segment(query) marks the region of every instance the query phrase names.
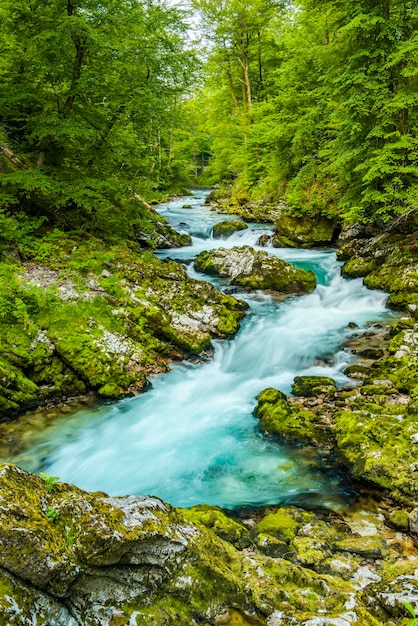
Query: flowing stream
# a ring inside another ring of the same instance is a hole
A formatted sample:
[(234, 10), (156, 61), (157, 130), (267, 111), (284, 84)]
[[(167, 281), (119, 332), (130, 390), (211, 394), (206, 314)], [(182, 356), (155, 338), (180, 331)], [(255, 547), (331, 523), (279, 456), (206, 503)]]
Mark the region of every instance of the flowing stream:
[[(12, 460), (32, 471), (44, 471), (89, 490), (103, 490), (113, 494), (154, 494), (176, 506), (190, 506), (197, 503), (209, 503), (228, 508), (279, 503), (342, 507), (349, 496), (338, 475), (319, 460), (314, 448), (285, 446), (261, 434), (252, 413), (259, 392), (271, 385), (289, 394), (295, 375), (313, 374), (331, 376), (340, 384), (350, 383), (343, 372), (350, 358), (339, 346), (352, 331), (346, 327), (351, 321), (364, 328), (368, 321), (382, 319), (388, 315), (384, 293), (366, 290), (360, 279), (347, 281), (341, 277), (339, 264), (333, 251), (267, 248), (268, 252), (302, 267), (312, 269), (318, 277), (318, 286), (312, 294), (280, 301), (262, 293), (238, 295), (247, 299), (250, 309), (237, 336), (231, 341), (214, 341), (214, 357), (203, 363), (184, 362), (174, 366), (171, 372), (154, 378), (152, 389), (142, 396), (79, 412), (58, 423), (29, 453)], [(159, 255), (187, 262), (191, 276), (207, 279), (195, 271), (189, 261), (201, 251), (218, 246), (251, 245), (255, 247), (260, 234), (270, 232), (270, 227), (257, 224), (222, 241), (211, 238), (213, 224), (231, 217), (215, 214), (202, 204), (208, 191), (196, 190), (192, 198), (182, 198), (160, 206), (159, 210), (176, 229), (193, 235), (193, 246), (163, 251)]]

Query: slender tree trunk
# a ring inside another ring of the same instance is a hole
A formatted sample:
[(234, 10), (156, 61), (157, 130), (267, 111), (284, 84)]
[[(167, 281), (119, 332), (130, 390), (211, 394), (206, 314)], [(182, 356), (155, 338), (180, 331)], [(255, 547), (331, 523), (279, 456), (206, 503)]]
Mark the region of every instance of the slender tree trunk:
[(73, 67), (71, 82), (70, 88), (62, 111), (62, 117), (66, 118), (70, 113), (74, 104), (77, 86), (80, 78), (86, 48), (87, 38), (76, 36), (74, 40), (76, 51)]
[(262, 90), (263, 86), (263, 69), (262, 65), (261, 44), (261, 31), (259, 30), (257, 31), (258, 45), (258, 68), (259, 86), (259, 90)]

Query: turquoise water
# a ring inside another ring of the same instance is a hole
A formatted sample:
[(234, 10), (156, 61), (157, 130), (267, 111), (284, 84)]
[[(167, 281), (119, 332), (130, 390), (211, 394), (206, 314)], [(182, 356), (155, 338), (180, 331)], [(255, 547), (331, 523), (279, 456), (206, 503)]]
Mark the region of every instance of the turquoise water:
[[(300, 446), (290, 448), (262, 435), (252, 414), (259, 392), (271, 385), (289, 394), (294, 375), (313, 374), (332, 376), (340, 385), (349, 382), (342, 372), (351, 358), (338, 347), (349, 334), (348, 323), (355, 322), (363, 328), (369, 320), (379, 320), (387, 315), (384, 293), (366, 290), (360, 279), (348, 281), (340, 277), (340, 266), (332, 251), (320, 251), (268, 248), (268, 252), (314, 271), (318, 277), (318, 286), (312, 294), (280, 301), (262, 293), (241, 294), (251, 307), (236, 338), (230, 341), (214, 341), (214, 359), (201, 364), (185, 362), (174, 366), (171, 372), (154, 378), (152, 389), (144, 395), (75, 414), (48, 431), (47, 437), (22, 458), (13, 460), (33, 471), (45, 471), (88, 490), (102, 490), (114, 494), (153, 494), (177, 506), (190, 506), (197, 503), (209, 503), (229, 508), (282, 502), (337, 507), (343, 505), (347, 495), (338, 477), (322, 465), (313, 449)], [(183, 198), (161, 206), (159, 210), (178, 230), (193, 233), (193, 246), (161, 252), (160, 256), (188, 261), (202, 250), (217, 246), (256, 245), (259, 235), (270, 230), (264, 225), (256, 225), (223, 241), (211, 239), (212, 224), (225, 218), (202, 206), (205, 192), (197, 192), (193, 199)], [(192, 268), (188, 265), (190, 275), (201, 278)], [(184, 203), (192, 203), (193, 209), (182, 209)]]

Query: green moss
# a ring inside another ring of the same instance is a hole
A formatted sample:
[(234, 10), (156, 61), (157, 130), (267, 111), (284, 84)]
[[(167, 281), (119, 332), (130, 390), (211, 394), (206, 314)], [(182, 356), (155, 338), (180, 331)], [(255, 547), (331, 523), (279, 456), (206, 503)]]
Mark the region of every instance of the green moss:
[[(394, 308), (403, 310), (408, 309), (408, 305), (412, 305), (415, 307), (415, 311), (418, 312), (418, 292), (411, 293), (407, 291), (401, 291), (397, 292), (391, 293), (388, 299), (388, 304)], [(418, 313), (413, 314), (418, 316)]]
[(0, 415), (20, 412), (29, 406), (60, 396), (76, 395), (91, 390), (110, 398), (147, 389), (147, 374), (167, 370), (167, 358), (199, 353), (211, 346), (212, 337), (231, 337), (237, 332), (247, 304), (217, 291), (212, 285), (189, 278), (184, 268), (173, 261), (162, 262), (149, 251), (142, 251), (134, 246), (106, 246), (99, 241), (84, 241), (54, 231), (31, 250), (32, 262), (26, 277), (23, 268), (5, 264), (4, 275), (8, 279), (0, 288), (0, 376), (3, 380), (0, 389)]
[(336, 422), (335, 433), (338, 452), (348, 464), (354, 476), (390, 490), (393, 497), (405, 501), (415, 500), (418, 495), (418, 478), (411, 468), (411, 464), (418, 461), (418, 448), (411, 443), (411, 436), (417, 431), (416, 414), (408, 416), (405, 406), (399, 405), (378, 405), (374, 403), (363, 401), (357, 410), (340, 412), (336, 414)]
[(260, 420), (260, 428), (264, 431), (290, 439), (294, 439), (300, 441), (316, 442), (324, 439), (325, 433), (317, 427), (315, 414), (305, 410), (302, 410), (291, 405), (284, 394), (274, 389), (270, 388), (262, 392), (258, 397), (258, 403), (254, 411), (255, 416)]
[(357, 555), (364, 558), (373, 559), (381, 559), (388, 555), (389, 549), (385, 541), (378, 537), (350, 537), (337, 542), (333, 545), (336, 551), (346, 552)]
[(370, 372), (370, 368), (366, 366), (362, 365), (358, 363), (354, 363), (350, 365), (344, 370), (344, 374), (350, 376), (350, 375), (359, 373), (360, 374), (365, 374)]
[(343, 265), (342, 272), (343, 276), (353, 278), (364, 277), (371, 273), (375, 268), (376, 270), (377, 265), (375, 260), (365, 260), (361, 258), (352, 258)]
[(39, 392), (37, 385), (26, 377), (21, 370), (14, 366), (4, 358), (0, 358), (0, 415), (18, 409), (20, 405), (28, 404), (36, 400)]
[(409, 527), (409, 516), (407, 511), (400, 509), (396, 509), (391, 511), (388, 517), (389, 523), (399, 529), (403, 531), (407, 531)]
[(295, 537), (297, 532), (301, 525), (299, 521), (298, 523), (285, 509), (279, 509), (278, 511), (263, 518), (257, 525), (255, 529), (256, 534), (265, 534), (270, 535), (284, 542), (288, 543)]
[(207, 505), (200, 505), (187, 509), (179, 509), (186, 519), (194, 523), (199, 523), (214, 531), (216, 535), (224, 540), (229, 542), (239, 548), (247, 547), (251, 544), (250, 533), (244, 526), (227, 516), (220, 508)]
[(336, 231), (336, 222), (325, 217), (318, 217), (314, 219), (309, 219), (297, 217), (289, 214), (282, 213), (275, 224), (275, 234), (277, 238), (281, 238), (282, 243), (290, 242), (299, 247), (312, 247), (324, 245), (331, 245)]
[(296, 560), (302, 565), (311, 566), (317, 565), (323, 561), (326, 556), (328, 555), (323, 544), (321, 544), (318, 540), (307, 537), (296, 537), (292, 542), (292, 546), (296, 549)]
[(249, 289), (266, 289), (284, 293), (306, 293), (312, 291), (316, 286), (316, 278), (313, 272), (297, 268), (276, 257), (270, 257), (265, 251), (255, 251), (247, 245), (227, 250), (223, 248), (203, 252), (198, 255), (194, 263), (196, 270), (212, 275), (217, 275), (230, 279), (230, 283)]
[(319, 376), (296, 376), (292, 386), (292, 394), (299, 396), (311, 397), (323, 394), (333, 397), (336, 389), (335, 381), (332, 378)]
[[(52, 607), (51, 620), (55, 613), (66, 616), (65, 605), (70, 607), (76, 619), (90, 625), (103, 618), (103, 610), (112, 606), (114, 623), (162, 626), (202, 623), (220, 623), (222, 614), (250, 626), (263, 624), (266, 616), (277, 610), (302, 622), (319, 615), (334, 619), (344, 612), (345, 602), (353, 597), (354, 589), (347, 581), (314, 572), (285, 560), (237, 550), (215, 534), (226, 534), (239, 543), (247, 531), (215, 507), (195, 507), (184, 514), (155, 499), (129, 498), (108, 498), (104, 493), (89, 493), (63, 483), (56, 483), (51, 494), (41, 479), (10, 465), (1, 467), (0, 498), (5, 513), (0, 520), (0, 546), (2, 553), (2, 566), (19, 577), (19, 588), (8, 574), (4, 579), (0, 571), (0, 620), (3, 615), (2, 599), (9, 593), (20, 610), (19, 617), (30, 618), (40, 605), (47, 611)], [(253, 531), (253, 537), (261, 546), (261, 538), (270, 537), (270, 544), (285, 544), (300, 559), (311, 565), (316, 560), (314, 540), (305, 536), (313, 524), (312, 533), (328, 534), (314, 515), (292, 507), (266, 516)], [(375, 623), (357, 596), (359, 625)], [(46, 511), (52, 509), (59, 513), (54, 522), (47, 521)], [(196, 526), (188, 518), (200, 519)], [(67, 541), (70, 528), (72, 541)]]
[(228, 221), (219, 222), (213, 226), (213, 237), (218, 238), (228, 237), (230, 234), (247, 229), (249, 227), (244, 222), (237, 220), (232, 220)]

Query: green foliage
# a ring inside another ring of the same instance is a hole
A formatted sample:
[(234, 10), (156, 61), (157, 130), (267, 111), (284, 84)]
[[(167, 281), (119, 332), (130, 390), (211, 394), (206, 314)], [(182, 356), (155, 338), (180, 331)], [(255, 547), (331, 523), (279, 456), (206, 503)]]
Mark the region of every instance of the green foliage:
[[(59, 477), (52, 476), (44, 472), (40, 472), (40, 478), (44, 481), (45, 485), (45, 487), (49, 493), (52, 493), (54, 489), (54, 485), (59, 481)], [(47, 507), (50, 508), (52, 507)]]
[(57, 511), (54, 507), (50, 506), (48, 506), (45, 511), (45, 514), (49, 521), (53, 522), (57, 520), (59, 516), (59, 511)]
[[(284, 199), (295, 215), (336, 217), (341, 214), (350, 220), (383, 222), (416, 208), (418, 203), (418, 70), (418, 12), (414, 0), (375, 3), (365, 0), (359, 2), (302, 0), (297, 8), (275, 5), (259, 0), (253, 0), (244, 7), (239, 0), (230, 6), (212, 0), (195, 0), (208, 24), (212, 42), (203, 97), (204, 120), (199, 127), (210, 132), (212, 158), (205, 172), (206, 178), (232, 185), (233, 198), (241, 202), (257, 198)], [(263, 16), (262, 28), (259, 22), (259, 10)]]
[(75, 544), (80, 533), (76, 531), (75, 530), (73, 524), (70, 525), (72, 526), (65, 526), (64, 530), (64, 534), (65, 542), (68, 547), (72, 547)]
[(83, 0), (76, 5), (57, 1), (29, 5), (25, 0), (5, 0), (0, 7), (2, 56), (0, 67), (0, 224), (0, 247), (3, 240), (20, 244), (25, 235), (41, 226), (57, 225), (64, 230), (76, 228), (97, 234), (131, 238), (141, 216), (136, 197), (170, 186), (173, 177), (172, 137), (181, 96), (190, 86), (196, 64), (193, 52), (185, 46), (186, 29), (184, 12), (158, 3)]
[(404, 605), (407, 610), (412, 617), (412, 618), (409, 622), (409, 626), (418, 626), (418, 618), (416, 609), (409, 603), (404, 601)]

